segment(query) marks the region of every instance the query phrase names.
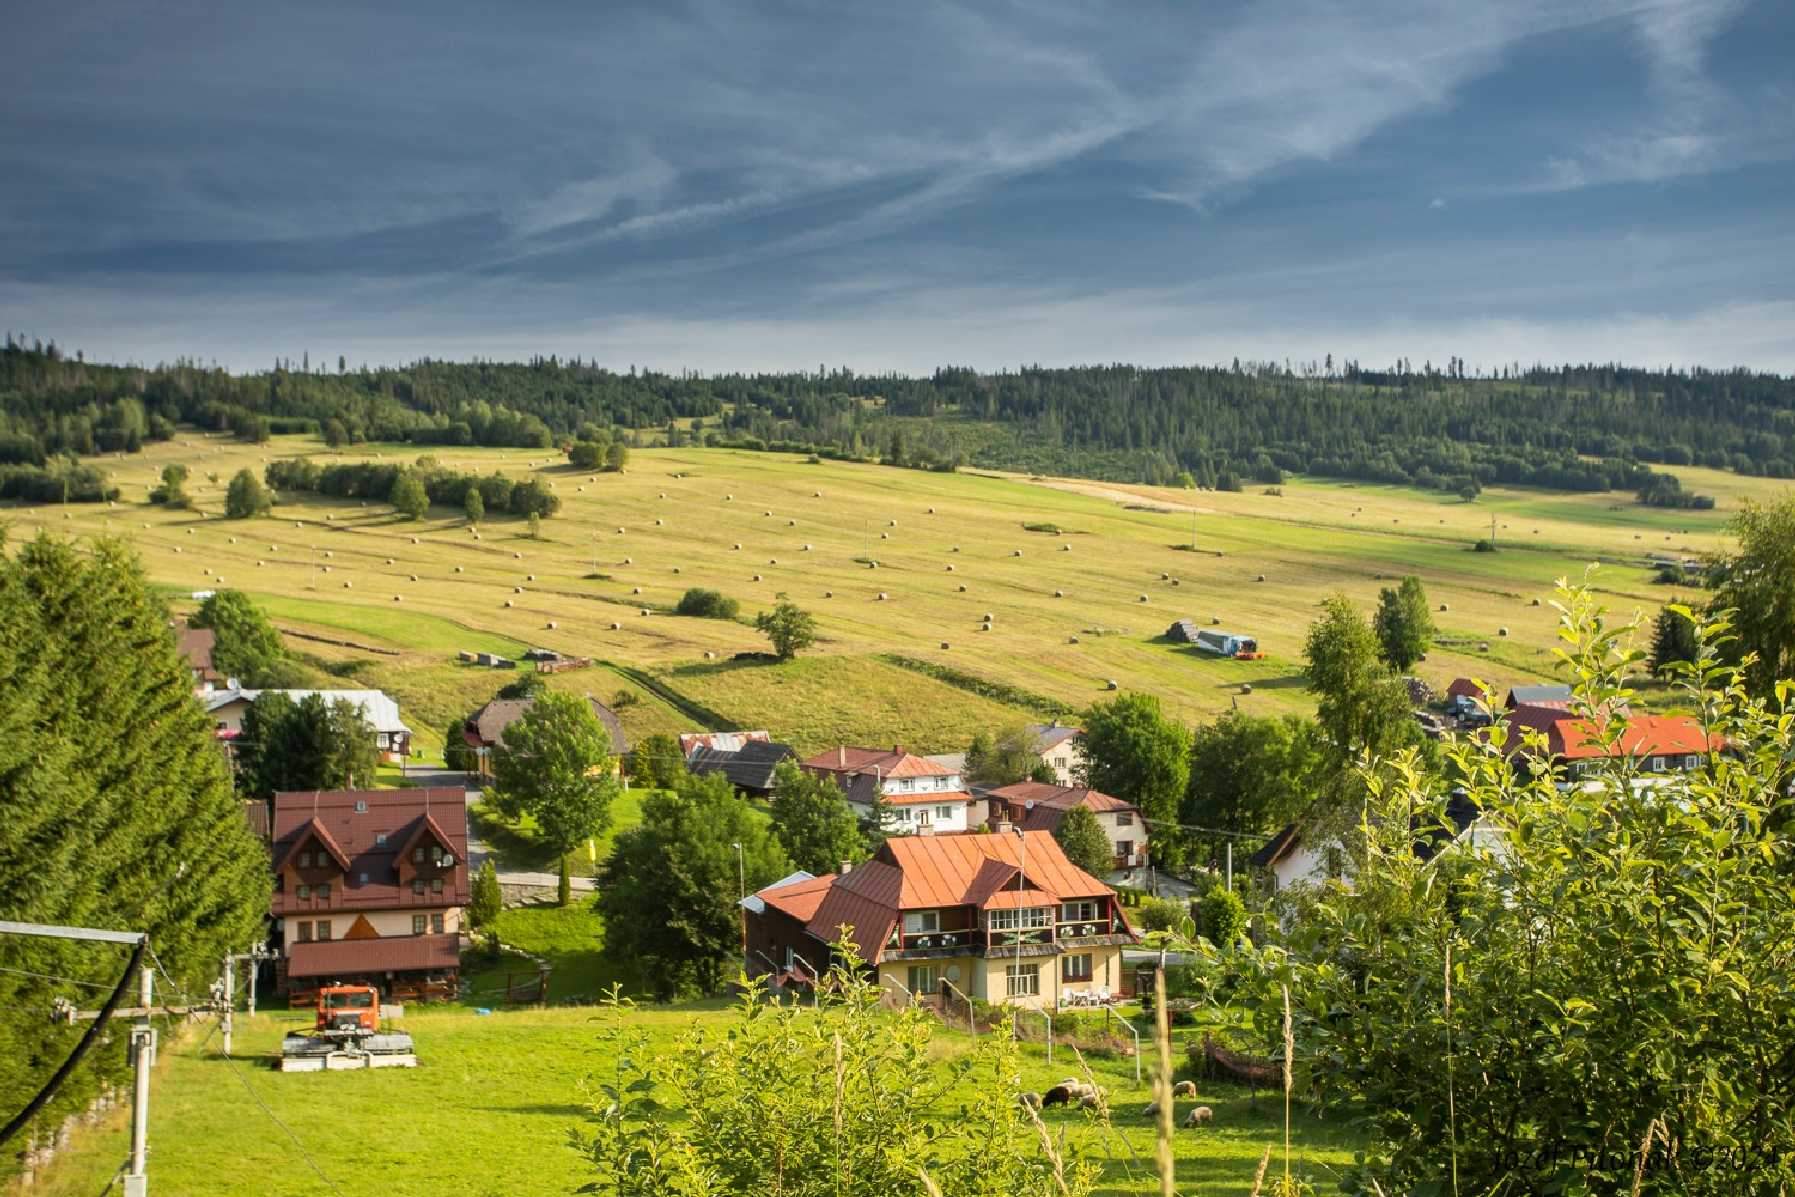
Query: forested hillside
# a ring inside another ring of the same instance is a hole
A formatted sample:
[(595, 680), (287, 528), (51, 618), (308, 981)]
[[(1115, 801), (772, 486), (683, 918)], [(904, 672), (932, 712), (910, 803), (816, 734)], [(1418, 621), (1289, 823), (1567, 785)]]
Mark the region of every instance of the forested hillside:
[[(586, 362), (549, 357), (515, 364), (421, 360), (406, 367), (350, 370), (342, 363), (283, 362), (266, 371), (239, 375), (186, 360), (152, 368), (95, 364), (9, 338), (0, 360), (0, 496), (57, 497), (72, 474), (56, 457), (133, 450), (186, 422), (259, 441), (274, 432), (317, 430), (331, 444), (397, 440), (419, 444), (548, 447), (603, 429), (640, 443), (688, 440), (793, 449), (926, 468), (977, 465), (1147, 482), (1233, 486), (1244, 480), (1277, 482), (1285, 470), (1473, 492), (1491, 481), (1582, 490), (1640, 489), (1642, 500), (1675, 507), (1694, 499), (1650, 478), (1642, 464), (1712, 466), (1760, 476), (1795, 477), (1795, 379), (1741, 370), (1669, 372), (1609, 366), (1504, 368), (1488, 376), (1469, 375), (1460, 362), (1372, 371), (1353, 363), (1147, 368), (1117, 365), (981, 373), (946, 367), (928, 377), (862, 376), (845, 369), (770, 375), (621, 373)], [(69, 497), (101, 497), (99, 479), (80, 475)]]

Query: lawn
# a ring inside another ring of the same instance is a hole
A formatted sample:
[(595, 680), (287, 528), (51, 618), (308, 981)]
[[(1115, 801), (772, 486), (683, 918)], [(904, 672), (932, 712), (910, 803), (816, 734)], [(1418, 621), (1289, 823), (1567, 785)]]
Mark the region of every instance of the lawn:
[[(602, 956), (604, 924), (588, 900), (577, 896), (574, 904), (564, 908), (550, 905), (531, 905), (508, 908), (497, 918), (496, 929), (503, 944), (548, 962), (551, 967), (549, 1001), (559, 1003), (597, 1001), (617, 982), (627, 990), (640, 989), (640, 979), (633, 971)], [(491, 1006), (500, 1004), (509, 975), (534, 973), (534, 964), (524, 956), (509, 954), (495, 962), (472, 952), (464, 960), (462, 1005)]]
[[(349, 1197), (438, 1197), (446, 1192), (473, 1197), (542, 1197), (570, 1193), (593, 1178), (566, 1140), (586, 1109), (583, 1083), (602, 1066), (592, 1007), (492, 1012), (442, 1008), (410, 1012), (402, 1024), (417, 1039), (419, 1069), (284, 1075), (267, 1066), (297, 1014), (238, 1019), (235, 1064), (218, 1056), (218, 1039), (196, 1029), (160, 1054), (149, 1129), (151, 1191), (193, 1197), (294, 1197), (334, 1191)], [(1282, 1108), (1277, 1097), (1199, 1081), (1200, 1099), (1215, 1109), (1215, 1127), (1201, 1132), (1180, 1131), (1174, 1141), (1180, 1192), (1246, 1194), (1263, 1150), (1282, 1145)], [(1103, 1165), (1105, 1197), (1144, 1196), (1158, 1191), (1145, 1162), (1151, 1159), (1153, 1130), (1140, 1110), (1148, 1096), (1126, 1058), (1091, 1057), (1090, 1065), (1114, 1101), (1116, 1132), (1107, 1133), (1085, 1115), (1057, 1108), (1043, 1114), (1050, 1128)], [(81, 1132), (34, 1194), (40, 1197), (91, 1197), (101, 1191), (126, 1151), (123, 1113)], [(1319, 1193), (1335, 1193), (1334, 1170), (1350, 1162), (1355, 1140), (1342, 1125), (1299, 1113), (1291, 1128), (1296, 1171), (1311, 1176)], [(688, 1029), (720, 1034), (735, 1015), (711, 1005), (639, 1009), (631, 1014), (664, 1046)], [(1025, 1047), (1024, 1085), (1039, 1091), (1076, 1070), (1063, 1051), (1051, 1066), (1036, 1047)], [(944, 1031), (937, 1036), (942, 1053), (965, 1050), (964, 1034)], [(981, 1094), (955, 1091), (943, 1101), (943, 1115)]]
[[(1117, 687), (1155, 692), (1175, 715), (1192, 722), (1233, 706), (1270, 715), (1312, 708), (1299, 676), (1303, 635), (1322, 596), (1341, 590), (1368, 612), (1381, 589), (1411, 571), (1423, 577), (1441, 624), (1465, 643), (1437, 646), (1419, 671), (1437, 687), (1462, 672), (1501, 686), (1553, 676), (1552, 582), (1603, 562), (1593, 581), (1621, 612), (1651, 611), (1672, 592), (1654, 584), (1647, 553), (1695, 556), (1723, 545), (1725, 523), (1743, 499), (1780, 494), (1788, 483), (1683, 469), (1684, 485), (1719, 498), (1715, 512), (1672, 512), (1638, 506), (1631, 496), (1491, 488), (1472, 504), (1432, 491), (1292, 477), (1280, 491), (1213, 492), (983, 473), (938, 474), (729, 449), (641, 449), (622, 474), (582, 475), (542, 451), (465, 448), (440, 453), (448, 467), (544, 478), (564, 503), (535, 540), (510, 518), (470, 528), (455, 511), (398, 521), (382, 505), (291, 495), (264, 521), (221, 519), (223, 485), (198, 484), (195, 512), (170, 511), (143, 502), (162, 465), (178, 460), (221, 477), (276, 455), (411, 460), (413, 446), (364, 446), (332, 456), (314, 439), (294, 435), (257, 447), (199, 433), (103, 464), (126, 496), (116, 505), (8, 506), (19, 532), (118, 533), (139, 547), (151, 579), (179, 596), (224, 584), (250, 590), (283, 626), (401, 651), (399, 657), (293, 643), (363, 684), (391, 690), (428, 747), (444, 724), (510, 679), (502, 673), (452, 665), (456, 650), (541, 645), (597, 659), (596, 668), (555, 677), (555, 686), (608, 698), (623, 688), (638, 698), (623, 714), (632, 736), (709, 724), (764, 727), (809, 749), (845, 740), (937, 751), (963, 748), (973, 732), (1035, 713), (888, 663), (891, 655), (923, 660), (1081, 709)], [(748, 619), (785, 594), (817, 616), (819, 643), (795, 663), (769, 668), (730, 660), (767, 646)], [(1248, 663), (1215, 660), (1165, 642), (1163, 630), (1179, 616), (1256, 634), (1269, 657)], [(714, 587), (742, 603), (740, 622), (669, 615), (689, 586)], [(1493, 534), (1499, 552), (1471, 551)]]

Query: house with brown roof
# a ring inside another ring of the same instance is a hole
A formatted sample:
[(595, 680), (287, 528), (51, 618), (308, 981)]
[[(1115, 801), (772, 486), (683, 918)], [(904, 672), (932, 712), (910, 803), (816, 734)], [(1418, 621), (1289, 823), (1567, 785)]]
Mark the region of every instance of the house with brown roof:
[(904, 750), (901, 746), (885, 749), (843, 746), (818, 754), (799, 763), (808, 773), (835, 781), (859, 816), (869, 819), (877, 799), (882, 797), (890, 809), (883, 829), (894, 834), (942, 834), (968, 831), (982, 822), (984, 803), (971, 795), (959, 770)]
[(1056, 782), (1061, 786), (1071, 786), (1083, 767), (1085, 758), (1080, 741), (1082, 728), (1063, 725), (1056, 720), (1050, 723), (1029, 725), (1028, 729), (1036, 738), (1036, 747), (1042, 761), (1053, 770)]
[(228, 679), (215, 669), (213, 659), (216, 643), (216, 635), (213, 629), (193, 627), (180, 623), (176, 628), (177, 651), (185, 664), (189, 668), (196, 691), (206, 692)]
[[(473, 753), (476, 762), (475, 771), (481, 778), (490, 779), (493, 775), (490, 752), (502, 741), (504, 731), (534, 705), (534, 699), (494, 699), (477, 710), (463, 725), (463, 739)], [(620, 719), (615, 712), (592, 696), (585, 696), (595, 716), (609, 733), (616, 768), (620, 770), (622, 757), (630, 748)]]
[(1055, 832), (1069, 810), (1081, 807), (1091, 811), (1111, 841), (1116, 872), (1145, 868), (1148, 864), (1147, 831), (1140, 810), (1132, 804), (1094, 789), (1023, 782), (987, 791), (986, 796), (991, 805), (991, 823), (1006, 822), (1027, 831), (1038, 830)]
[(458, 787), (275, 793), (270, 820), (273, 889), (270, 908), (277, 946), (275, 973), (278, 989), (298, 1003), (322, 985), (371, 984), (389, 999), (420, 1000), (452, 996), (457, 989), (462, 911), (469, 899), (465, 792)]
[(1046, 1009), (1116, 996), (1130, 988), (1121, 950), (1137, 941), (1112, 888), (1072, 864), (1048, 831), (995, 834), (909, 836), (889, 838), (871, 861), (819, 879), (796, 873), (742, 901), (749, 972), (781, 979), (813, 980), (830, 963), (833, 943), (843, 941), (850, 960), (876, 977), (883, 989), (927, 1001), (947, 994)]

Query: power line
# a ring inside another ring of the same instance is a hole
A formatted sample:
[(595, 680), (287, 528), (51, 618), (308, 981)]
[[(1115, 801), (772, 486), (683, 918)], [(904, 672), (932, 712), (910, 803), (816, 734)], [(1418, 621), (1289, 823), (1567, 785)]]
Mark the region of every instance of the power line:
[(10, 973), (44, 980), (57, 981), (104, 991), (112, 989), (114, 985), (107, 983), (85, 981), (65, 976), (35, 972), (30, 970), (0, 966), (0, 972)]
[(343, 1197), (342, 1190), (331, 1180), (299, 1138), (272, 1110), (238, 1069), (237, 1062), (233, 1057), (224, 1056), (231, 1072), (243, 1085), (265, 1115), (287, 1135), (319, 1179), (338, 1197)]

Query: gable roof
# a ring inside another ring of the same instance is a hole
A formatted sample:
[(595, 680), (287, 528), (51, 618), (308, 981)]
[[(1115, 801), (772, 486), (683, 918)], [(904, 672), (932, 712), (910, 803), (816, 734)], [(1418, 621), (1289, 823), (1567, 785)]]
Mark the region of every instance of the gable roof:
[(176, 628), (177, 651), (188, 666), (206, 680), (215, 681), (224, 679), (215, 671), (213, 658), (216, 642), (216, 632), (210, 628), (197, 628), (182, 624)]
[(206, 710), (212, 712), (238, 701), (252, 703), (265, 693), (282, 693), (295, 703), (313, 695), (321, 697), (326, 704), (345, 701), (356, 707), (363, 718), (380, 734), (409, 733), (410, 729), (401, 721), (397, 702), (380, 690), (262, 690), (238, 688), (219, 691), (206, 696)]
[(1474, 679), (1460, 676), (1453, 679), (1449, 684), (1446, 690), (1447, 697), (1462, 697), (1474, 699), (1480, 699), (1483, 695), (1482, 689)]
[(1043, 753), (1082, 734), (1083, 728), (1063, 725), (1056, 723), (1029, 725), (1028, 729), (1037, 736), (1037, 749)]
[(686, 760), (687, 770), (698, 775), (720, 772), (735, 786), (742, 789), (769, 790), (773, 787), (776, 770), (779, 762), (796, 757), (796, 751), (789, 745), (762, 740), (751, 740), (733, 750), (699, 745), (692, 750)]
[(1057, 828), (1067, 812), (1076, 807), (1083, 807), (1097, 813), (1124, 811), (1140, 814), (1134, 805), (1097, 790), (1083, 787), (1062, 787), (1050, 783), (1023, 782), (990, 790), (986, 797), (1023, 809), (1018, 825), (1025, 830), (1051, 831)]
[(1570, 760), (1621, 757), (1633, 758), (1703, 754), (1721, 748), (1724, 742), (1720, 736), (1708, 737), (1694, 718), (1686, 716), (1657, 716), (1641, 715), (1628, 719), (1615, 744), (1606, 747), (1600, 742), (1605, 728), (1598, 722), (1580, 718), (1562, 718), (1553, 725), (1547, 737), (1553, 754)]
[(1560, 704), (1567, 708), (1572, 698), (1571, 687), (1567, 684), (1541, 684), (1512, 687), (1504, 704), (1511, 709), (1523, 705), (1533, 705)]
[(326, 977), (346, 977), (375, 972), (456, 969), (459, 964), (459, 935), (450, 933), (441, 935), (388, 936), (371, 939), (335, 939), (327, 941), (290, 942), (287, 946), (287, 976), (297, 978)]
[(682, 754), (689, 757), (696, 750), (701, 748), (725, 751), (738, 751), (748, 743), (757, 741), (764, 742), (771, 741), (770, 733), (764, 730), (682, 733), (677, 737)]
[(316, 842), (335, 860), (339, 868), (346, 872), (350, 869), (351, 861), (332, 835), (326, 824), (316, 817), (309, 819), (289, 838), (275, 860), (275, 868), (284, 867), (294, 852), (307, 843)]
[[(804, 870), (798, 870), (739, 900), (737, 904), (759, 915), (770, 905), (807, 923), (832, 877), (819, 878)], [(817, 900), (806, 903), (803, 899), (813, 892)], [(794, 912), (805, 905), (809, 907), (806, 913), (799, 915)]]
[(979, 834), (895, 837), (886, 841), (878, 855), (898, 868), (902, 882), (899, 901), (902, 910), (969, 904), (976, 882), (989, 863), (1012, 866), (1011, 875), (1020, 868), (1028, 883), (1061, 898), (1107, 896), (1113, 892), (1106, 884), (1072, 864), (1051, 834), (1043, 831), (1028, 831), (1018, 835)]
[[(466, 796), (461, 788), (437, 787), (412, 789), (279, 792), (272, 798), (272, 854), (278, 870), (311, 830), (317, 829), (326, 845), (341, 854), (345, 872), (325, 903), (302, 907), (316, 913), (420, 906), (466, 905), (469, 896)], [(400, 875), (399, 853), (427, 826), (453, 855), (455, 863), (442, 873), (444, 892), (413, 895)], [(276, 914), (284, 913), (284, 905), (297, 901), (291, 893), (276, 891), (273, 901)], [(366, 810), (357, 811), (356, 803), (365, 803)]]
[(884, 778), (934, 776), (952, 776), (956, 771), (896, 746), (889, 750), (847, 746), (842, 746), (816, 755), (801, 762), (808, 768), (835, 773), (873, 775)]
[[(533, 706), (534, 699), (493, 699), (478, 709), (468, 721), (464, 733), (474, 747), (492, 747), (500, 742), (506, 729)], [(608, 707), (590, 695), (585, 695), (593, 713), (610, 735), (613, 754), (628, 752), (629, 745), (619, 717)]]

